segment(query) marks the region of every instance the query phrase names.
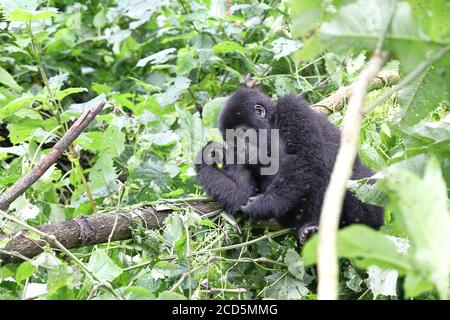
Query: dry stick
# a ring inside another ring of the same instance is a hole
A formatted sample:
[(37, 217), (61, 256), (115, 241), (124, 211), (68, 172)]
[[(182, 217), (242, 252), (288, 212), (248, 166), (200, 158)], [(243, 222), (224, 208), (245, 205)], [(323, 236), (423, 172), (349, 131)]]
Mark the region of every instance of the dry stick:
[(357, 154), (357, 145), (362, 117), (362, 107), (364, 98), (367, 94), (369, 82), (381, 68), (386, 58), (386, 53), (380, 53), (373, 56), (370, 60), (366, 68), (362, 71), (352, 89), (352, 92), (344, 119), (344, 123), (341, 135), (341, 142), (332, 173), (329, 184), (326, 191), (320, 217), (319, 228), (318, 265), (318, 272), (319, 278), (318, 289), (319, 299), (337, 299), (337, 280), (338, 270), (336, 250), (336, 232), (338, 228), (340, 214), (342, 207), (345, 194), (347, 181), (351, 178), (353, 164)]
[[(341, 87), (334, 93), (328, 97), (316, 103), (311, 106), (315, 111), (326, 114), (330, 114), (335, 111), (340, 110), (344, 106), (345, 102), (349, 98), (355, 84), (356, 83), (346, 86)], [(399, 81), (400, 77), (398, 72), (394, 70), (382, 70), (370, 81), (369, 86), (369, 91), (380, 89), (386, 86), (391, 86), (395, 84)]]
[(12, 202), (25, 192), (30, 186), (38, 180), (63, 153), (68, 147), (81, 133), (92, 121), (103, 108), (105, 104), (104, 100), (95, 107), (84, 112), (57, 143), (54, 146), (50, 152), (40, 161), (38, 165), (25, 175), (12, 186), (3, 193), (0, 197), (0, 210), (6, 210)]

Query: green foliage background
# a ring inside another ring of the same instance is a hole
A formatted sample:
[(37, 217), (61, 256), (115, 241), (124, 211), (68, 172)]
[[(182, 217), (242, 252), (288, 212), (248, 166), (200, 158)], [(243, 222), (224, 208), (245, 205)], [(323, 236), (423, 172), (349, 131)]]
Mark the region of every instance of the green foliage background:
[[(220, 139), (216, 125), (217, 115), (227, 96), (240, 86), (248, 73), (264, 92), (275, 98), (288, 93), (303, 94), (314, 104), (340, 87), (352, 83), (367, 61), (388, 19), (393, 2), (396, 8), (385, 42), (385, 49), (392, 53), (386, 68), (399, 70), (402, 77), (450, 44), (450, 3), (445, 0), (415, 1), (310, 0), (276, 1), (137, 1), (28, 1), (0, 0), (0, 193), (32, 169), (64, 132), (71, 121), (104, 98), (108, 101), (107, 108), (75, 142), (72, 152), (66, 155), (9, 208), (8, 212), (32, 225), (51, 223), (104, 211), (122, 211), (150, 204), (175, 209), (160, 231), (149, 231), (137, 223), (133, 228), (133, 239), (72, 250), (102, 282), (94, 281), (71, 259), (50, 249), (30, 261), (0, 266), (0, 299), (42, 298), (47, 299), (105, 299), (119, 296), (128, 299), (315, 299), (315, 238), (311, 239), (301, 253), (292, 234), (250, 227), (252, 222), (242, 217), (235, 219), (222, 212), (202, 218), (185, 202), (204, 196), (196, 181), (192, 163), (193, 156), (209, 139)], [(349, 186), (362, 200), (386, 207), (386, 225), (380, 232), (356, 225), (339, 232), (338, 252), (341, 258), (340, 298), (345, 299), (448, 298), (450, 254), (449, 190), (450, 176), (450, 118), (449, 114), (450, 54), (446, 54), (385, 102), (366, 116), (360, 135), (360, 155), (364, 162), (378, 173), (376, 185), (367, 185), (365, 181), (353, 181)], [(7, 235), (21, 228), (3, 218), (0, 222), (1, 231)], [(386, 88), (369, 93), (367, 105), (382, 95)], [(339, 126), (342, 121), (342, 112), (334, 112), (329, 119)], [(96, 208), (94, 212), (85, 189), (91, 190)]]

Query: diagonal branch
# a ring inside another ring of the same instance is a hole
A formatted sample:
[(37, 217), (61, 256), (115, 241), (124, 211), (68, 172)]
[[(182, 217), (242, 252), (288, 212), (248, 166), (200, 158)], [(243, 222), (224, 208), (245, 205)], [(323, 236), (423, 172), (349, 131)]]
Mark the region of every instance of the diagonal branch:
[(54, 146), (50, 152), (28, 173), (25, 175), (12, 186), (3, 193), (0, 197), (0, 210), (4, 210), (8, 208), (11, 203), (21, 195), (46, 172), (56, 161), (70, 145), (93, 120), (102, 110), (105, 104), (104, 100), (95, 107), (84, 112), (63, 136)]

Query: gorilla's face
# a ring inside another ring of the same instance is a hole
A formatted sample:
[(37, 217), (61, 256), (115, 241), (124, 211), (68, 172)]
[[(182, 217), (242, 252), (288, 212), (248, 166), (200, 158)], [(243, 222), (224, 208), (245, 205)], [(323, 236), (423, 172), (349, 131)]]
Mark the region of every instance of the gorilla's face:
[(257, 129), (269, 129), (273, 128), (275, 112), (275, 103), (265, 95), (257, 90), (253, 89), (239, 89), (229, 98), (219, 114), (219, 128), (222, 134), (225, 135), (225, 129), (241, 129), (246, 130), (250, 128)]
[[(234, 154), (244, 156), (246, 164), (259, 164), (258, 157), (262, 155), (257, 152), (262, 152), (266, 156), (270, 156), (270, 129), (275, 128), (276, 118), (276, 104), (269, 98), (257, 90), (251, 89), (240, 89), (229, 98), (219, 114), (219, 128), (225, 141), (234, 148)], [(260, 149), (261, 143), (265, 144), (263, 149)], [(260, 130), (265, 128), (264, 132)]]

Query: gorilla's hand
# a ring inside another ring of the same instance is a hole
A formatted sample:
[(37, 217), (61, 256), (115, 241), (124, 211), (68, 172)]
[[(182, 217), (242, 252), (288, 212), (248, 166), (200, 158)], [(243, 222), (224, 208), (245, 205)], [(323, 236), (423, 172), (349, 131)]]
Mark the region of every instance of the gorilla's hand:
[(260, 195), (253, 196), (249, 198), (246, 204), (240, 207), (240, 210), (244, 213), (251, 217), (255, 217), (255, 219), (258, 215), (258, 208), (257, 204), (258, 202), (257, 200), (264, 196), (262, 194), (258, 194)]
[(203, 147), (201, 151), (199, 151), (196, 157), (195, 162), (199, 170), (203, 165), (216, 166), (220, 163), (223, 163), (225, 152), (225, 148), (223, 144), (213, 141), (209, 141), (205, 147)]

